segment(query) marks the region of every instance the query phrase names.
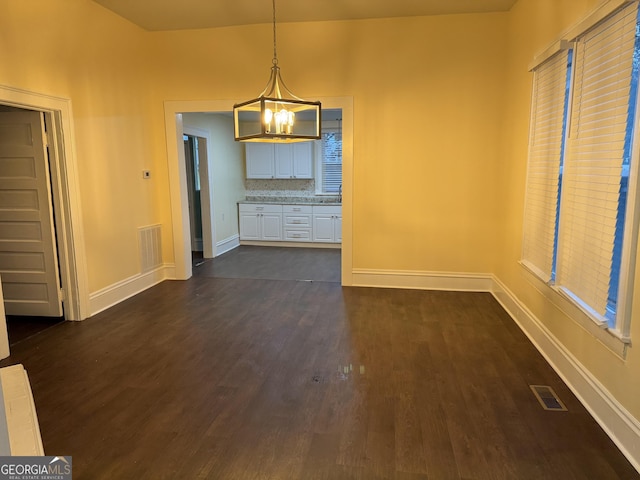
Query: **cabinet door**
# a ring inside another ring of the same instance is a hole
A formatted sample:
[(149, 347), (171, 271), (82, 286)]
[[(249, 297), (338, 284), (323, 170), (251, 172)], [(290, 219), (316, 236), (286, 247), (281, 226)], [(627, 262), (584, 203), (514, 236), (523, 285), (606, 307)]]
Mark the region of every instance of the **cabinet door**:
[(334, 221), (334, 241), (338, 243), (342, 243), (342, 217), (340, 216), (335, 216)]
[(313, 215), (313, 242), (333, 242), (334, 233), (333, 230), (333, 220), (332, 215), (318, 214)]
[(275, 178), (293, 178), (294, 174), (293, 167), (294, 144), (275, 144)]
[(260, 240), (260, 214), (256, 213), (250, 213), (240, 212), (240, 240)]
[(262, 240), (282, 240), (282, 214), (269, 213), (261, 214), (262, 232)]
[(300, 179), (309, 179), (313, 178), (313, 150), (314, 142), (302, 142), (293, 144), (293, 177)]
[(254, 143), (247, 143), (245, 146), (247, 178), (252, 179), (269, 179), (274, 178), (274, 144)]

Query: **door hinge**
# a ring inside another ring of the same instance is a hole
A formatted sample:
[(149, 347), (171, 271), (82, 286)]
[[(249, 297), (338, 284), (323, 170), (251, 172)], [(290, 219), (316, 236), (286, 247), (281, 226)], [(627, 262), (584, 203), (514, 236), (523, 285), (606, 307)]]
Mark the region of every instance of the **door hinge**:
[(59, 300), (63, 301), (64, 299), (65, 301), (65, 293), (64, 289), (60, 288), (59, 291)]

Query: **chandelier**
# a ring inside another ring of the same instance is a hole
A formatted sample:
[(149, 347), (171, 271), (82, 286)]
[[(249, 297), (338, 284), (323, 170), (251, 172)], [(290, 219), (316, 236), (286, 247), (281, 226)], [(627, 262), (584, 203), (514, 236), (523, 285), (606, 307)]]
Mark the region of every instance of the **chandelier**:
[(272, 0), (273, 12), (273, 57), (270, 77), (266, 87), (257, 98), (234, 105), (233, 111), (234, 117), (234, 136), (236, 141), (251, 142), (296, 142), (320, 139), (321, 111), (321, 103), (317, 101), (306, 101), (296, 96), (287, 88), (282, 79), (277, 57), (275, 0)]

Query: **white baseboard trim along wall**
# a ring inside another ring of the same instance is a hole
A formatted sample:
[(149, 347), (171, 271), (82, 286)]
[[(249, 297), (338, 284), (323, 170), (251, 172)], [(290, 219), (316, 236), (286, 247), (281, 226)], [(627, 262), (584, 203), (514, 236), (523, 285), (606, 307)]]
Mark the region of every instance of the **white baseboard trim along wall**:
[(353, 286), (384, 288), (399, 288), (433, 290), (472, 291), (491, 291), (493, 280), (493, 275), (439, 272), (378, 270), (366, 269), (353, 269)]
[(494, 286), (491, 292), (549, 363), (635, 468), (640, 472), (640, 422), (628, 412), (592, 374), (569, 352), (533, 313), (505, 286), (495, 277)]
[(532, 312), (498, 279), (492, 274), (480, 274), (353, 269), (353, 285), (383, 288), (400, 288), (434, 290), (473, 291), (488, 292), (492, 294), (572, 391), (635, 468), (640, 472), (640, 422), (629, 413), (604, 387), (556, 338)]
[(147, 272), (138, 274), (90, 294), (90, 315), (92, 316), (133, 296), (167, 279), (175, 278), (175, 266), (172, 264), (166, 264)]
[(220, 241), (216, 242), (216, 257), (223, 254), (236, 248), (240, 245), (239, 235), (237, 234), (229, 237)]

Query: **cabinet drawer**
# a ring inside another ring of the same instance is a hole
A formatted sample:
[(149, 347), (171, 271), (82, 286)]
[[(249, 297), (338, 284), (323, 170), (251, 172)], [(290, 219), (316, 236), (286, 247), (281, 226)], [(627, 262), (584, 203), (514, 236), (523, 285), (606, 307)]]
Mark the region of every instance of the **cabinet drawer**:
[(311, 241), (311, 229), (298, 229), (284, 228), (284, 240), (288, 241), (309, 242)]
[(307, 214), (311, 214), (312, 212), (312, 206), (310, 205), (284, 205), (282, 206), (283, 210), (283, 213)]
[(283, 215), (284, 219), (284, 225), (289, 226), (306, 227), (310, 228), (312, 224), (311, 221), (312, 215), (303, 215), (290, 213), (286, 213)]
[(313, 206), (313, 214), (332, 215), (337, 215), (341, 216), (341, 206), (339, 205), (334, 205), (330, 206)]
[(282, 213), (282, 205), (268, 204), (239, 204), (239, 212), (266, 213)]

